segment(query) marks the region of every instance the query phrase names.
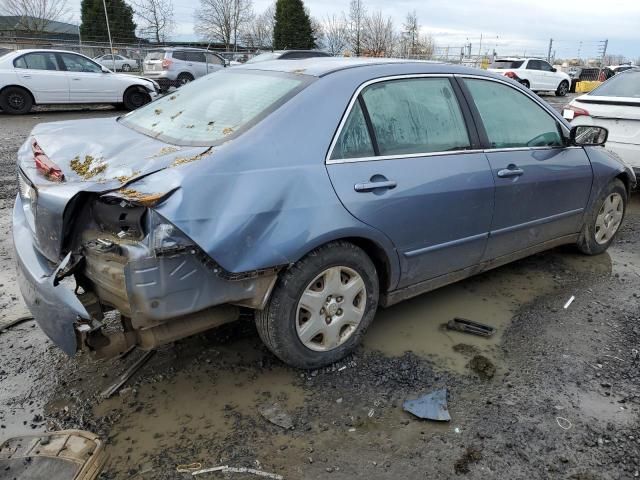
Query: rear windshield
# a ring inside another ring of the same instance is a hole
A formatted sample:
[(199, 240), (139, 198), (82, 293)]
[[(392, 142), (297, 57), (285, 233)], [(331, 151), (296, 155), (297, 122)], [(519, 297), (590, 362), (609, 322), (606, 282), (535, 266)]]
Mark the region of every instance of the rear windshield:
[(159, 50), (155, 51), (149, 51), (145, 57), (146, 62), (147, 61), (152, 60), (160, 60), (164, 59), (165, 53), (166, 52), (162, 50)]
[(215, 145), (255, 124), (285, 102), (312, 81), (312, 77), (285, 73), (230, 69), (207, 75), (186, 85), (164, 97), (126, 115), (119, 120), (126, 126), (145, 134), (172, 144), (183, 145)]
[(524, 61), (522, 60), (496, 60), (491, 64), (489, 68), (496, 69), (515, 69), (519, 68), (523, 65)]
[(282, 54), (279, 52), (266, 52), (268, 53), (263, 53), (256, 56), (255, 56), (246, 62), (250, 64), (265, 61), (278, 59)]
[(640, 70), (635, 71), (627, 71), (614, 76), (590, 93), (589, 95), (617, 97), (623, 97), (640, 98)]

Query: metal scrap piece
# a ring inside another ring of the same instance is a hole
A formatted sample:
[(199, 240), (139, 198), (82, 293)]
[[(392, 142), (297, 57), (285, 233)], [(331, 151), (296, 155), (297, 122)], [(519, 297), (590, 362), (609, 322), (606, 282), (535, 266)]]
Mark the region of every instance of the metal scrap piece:
[(264, 405), (260, 406), (258, 410), (261, 416), (270, 422), (276, 425), (286, 429), (293, 429), (294, 425), (293, 421), (290, 415), (282, 409), (282, 408), (277, 402), (272, 404)]
[(112, 385), (106, 389), (101, 393), (101, 397), (106, 399), (111, 397), (135, 374), (139, 368), (140, 368), (152, 357), (156, 350), (152, 350), (147, 352), (143, 355), (130, 367), (124, 373), (119, 376), (117, 382)]
[(450, 421), (451, 419), (448, 409), (447, 400), (447, 389), (444, 388), (425, 395), (415, 400), (408, 400), (404, 402), (403, 407), (404, 410), (420, 418), (438, 421)]

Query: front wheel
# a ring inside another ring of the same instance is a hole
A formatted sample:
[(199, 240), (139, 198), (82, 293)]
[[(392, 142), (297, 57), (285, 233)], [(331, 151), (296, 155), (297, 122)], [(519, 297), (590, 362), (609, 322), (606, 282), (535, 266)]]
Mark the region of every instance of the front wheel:
[(614, 179), (604, 190), (594, 205), (593, 209), (588, 215), (578, 242), (578, 247), (581, 252), (590, 255), (596, 255), (604, 252), (611, 244), (622, 223), (625, 214), (628, 195), (624, 184), (618, 179)]
[(134, 110), (150, 102), (151, 98), (149, 94), (140, 87), (132, 87), (127, 90), (124, 95), (123, 100), (124, 107), (128, 110)]
[(256, 313), (256, 324), (259, 335), (267, 347), (280, 359), (291, 366), (306, 369), (318, 368), (338, 361), (355, 349), (374, 317), (378, 305), (379, 286), (376, 268), (366, 253), (358, 247), (348, 242), (339, 241), (328, 244), (313, 251), (281, 275), (265, 309)]
[(569, 90), (569, 85), (567, 81), (562, 81), (558, 87), (556, 91), (556, 96), (562, 97), (566, 96)]
[(122, 65), (122, 71), (125, 72), (130, 72), (132, 69), (130, 65), (125, 63), (125, 64)]

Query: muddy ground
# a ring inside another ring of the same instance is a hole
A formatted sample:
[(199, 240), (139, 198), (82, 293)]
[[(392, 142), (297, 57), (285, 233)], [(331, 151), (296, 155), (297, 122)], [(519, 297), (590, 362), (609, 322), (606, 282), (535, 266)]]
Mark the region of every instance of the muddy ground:
[[(569, 246), (535, 256), (379, 312), (362, 348), (334, 367), (307, 373), (284, 366), (263, 347), (250, 320), (161, 348), (117, 396), (104, 400), (99, 394), (142, 354), (135, 352), (121, 360), (97, 361), (87, 356), (68, 358), (54, 347), (31, 321), (0, 334), (0, 439), (16, 434), (75, 427), (99, 433), (107, 441), (111, 457), (102, 479), (183, 479), (191, 475), (177, 472), (177, 465), (198, 463), (205, 467), (220, 465), (252, 467), (283, 475), (286, 479), (489, 478), (512, 479), (554, 478), (583, 480), (633, 478), (640, 475), (640, 195), (633, 198), (625, 223), (609, 253), (587, 258)], [(14, 152), (35, 122), (113, 115), (113, 110), (85, 112), (42, 112), (18, 118), (0, 115), (0, 233), (0, 321), (26, 313), (15, 282), (10, 235), (10, 213), (15, 191)], [(449, 388), (451, 423), (439, 424), (418, 420), (402, 410), (402, 401), (442, 387)], [(441, 325), (457, 315), (494, 325), (499, 331), (491, 340), (447, 331)], [(275, 403), (291, 418), (294, 428), (286, 430), (263, 419), (258, 410)], [(563, 306), (572, 295), (576, 300), (565, 310)], [(224, 478), (219, 473), (199, 478)], [(472, 359), (484, 355), (489, 363)], [(244, 478), (242, 474), (229, 474), (228, 478)]]

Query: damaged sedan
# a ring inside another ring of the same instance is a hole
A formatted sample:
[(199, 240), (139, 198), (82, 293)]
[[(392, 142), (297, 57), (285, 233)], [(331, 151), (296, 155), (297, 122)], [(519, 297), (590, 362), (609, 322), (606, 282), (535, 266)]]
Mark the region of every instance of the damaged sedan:
[[(378, 309), (560, 244), (573, 244), (589, 255), (605, 252), (622, 223), (635, 173), (602, 149), (608, 131), (595, 126), (571, 126), (549, 106), (514, 81), (489, 73), (450, 65), (404, 61), (325, 58), (240, 66), (208, 75), (159, 100), (121, 117), (38, 125), (18, 152), (19, 194), (14, 208), (13, 229), (19, 284), (25, 300), (42, 330), (70, 356), (82, 349), (110, 357), (133, 347), (150, 349), (238, 319), (241, 310), (253, 313), (261, 340), (282, 361), (301, 368), (315, 368), (337, 361), (355, 349)], [(119, 312), (116, 326), (111, 311)]]

